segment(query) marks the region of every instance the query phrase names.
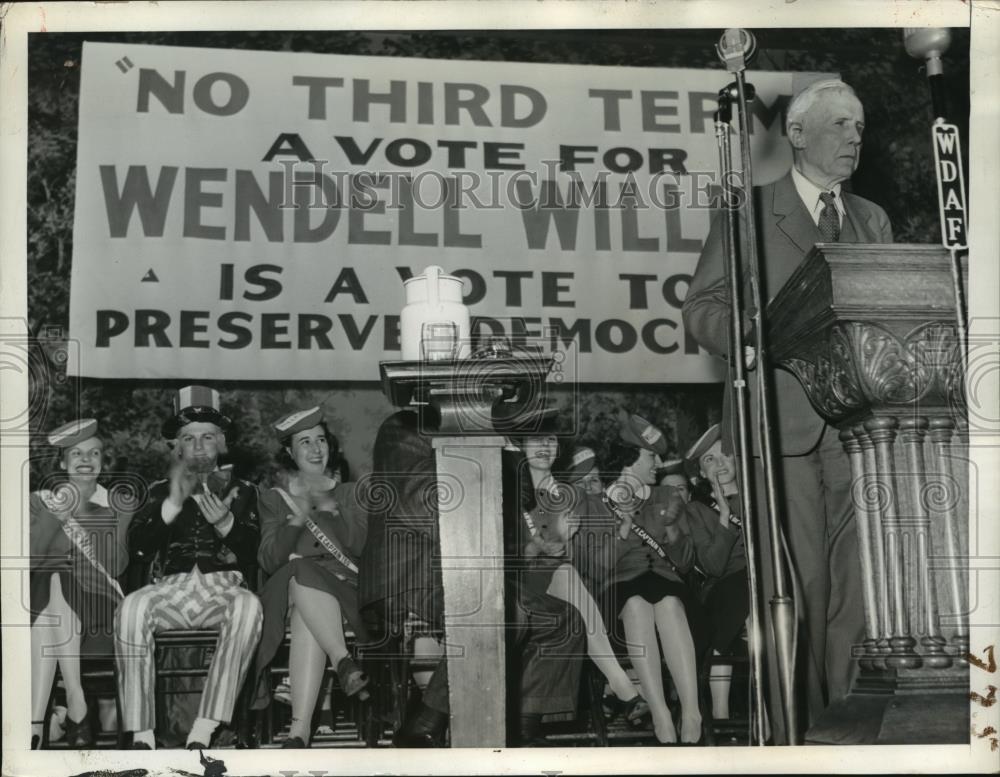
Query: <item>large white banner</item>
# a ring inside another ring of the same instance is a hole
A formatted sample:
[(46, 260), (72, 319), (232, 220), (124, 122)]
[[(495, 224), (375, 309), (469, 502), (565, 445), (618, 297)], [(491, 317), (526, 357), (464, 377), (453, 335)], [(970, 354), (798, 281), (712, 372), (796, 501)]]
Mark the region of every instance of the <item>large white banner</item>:
[[(69, 335), (80, 344), (70, 372), (90, 377), (282, 380), (377, 380), (380, 360), (398, 359), (402, 280), (434, 263), (463, 278), (476, 336), (496, 335), (571, 354), (572, 378), (587, 382), (701, 382), (719, 379), (719, 365), (684, 335), (679, 309), (708, 227), (710, 188), (719, 178), (713, 119), (717, 93), (731, 78), (723, 71), (429, 60), (86, 43), (83, 53)], [(749, 73), (757, 92), (753, 118), (755, 183), (774, 180), (791, 164), (781, 124), (783, 108), (809, 74)]]

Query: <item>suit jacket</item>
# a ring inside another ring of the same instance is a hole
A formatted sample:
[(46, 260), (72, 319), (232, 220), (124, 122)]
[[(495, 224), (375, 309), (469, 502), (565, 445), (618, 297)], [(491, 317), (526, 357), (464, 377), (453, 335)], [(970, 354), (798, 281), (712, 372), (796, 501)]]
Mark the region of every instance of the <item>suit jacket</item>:
[[(761, 299), (769, 302), (781, 289), (814, 244), (821, 241), (820, 232), (799, 196), (790, 172), (777, 181), (754, 189), (761, 272)], [(730, 306), (725, 283), (725, 257), (721, 235), (727, 224), (722, 211), (715, 214), (682, 310), (685, 327), (699, 344), (714, 355), (727, 359)], [(786, 456), (806, 455), (817, 445), (826, 422), (816, 413), (796, 378), (784, 370), (775, 370), (773, 374), (774, 422), (777, 453)], [(892, 243), (891, 227), (885, 213), (878, 205), (848, 192), (841, 192), (845, 211), (839, 242)], [(722, 425), (723, 439), (727, 450), (732, 450), (730, 392), (726, 390)], [(754, 454), (759, 455), (756, 414), (756, 379), (751, 379), (750, 386)], [(754, 312), (748, 307), (743, 330), (749, 332), (749, 316)], [(744, 300), (750, 300), (744, 278)]]
[(170, 493), (169, 480), (158, 481), (151, 486), (148, 503), (134, 518), (128, 530), (128, 543), (130, 551), (150, 561), (158, 554), (163, 576), (190, 571), (197, 565), (203, 573), (230, 570), (240, 570), (248, 586), (254, 585), (259, 535), (256, 488), (250, 483), (231, 476), (227, 470), (216, 470), (207, 480), (209, 490), (220, 498), (225, 498), (235, 490), (237, 494), (230, 506), (235, 523), (224, 538), (206, 521), (193, 497), (187, 497), (181, 510), (170, 524), (164, 523), (160, 509)]

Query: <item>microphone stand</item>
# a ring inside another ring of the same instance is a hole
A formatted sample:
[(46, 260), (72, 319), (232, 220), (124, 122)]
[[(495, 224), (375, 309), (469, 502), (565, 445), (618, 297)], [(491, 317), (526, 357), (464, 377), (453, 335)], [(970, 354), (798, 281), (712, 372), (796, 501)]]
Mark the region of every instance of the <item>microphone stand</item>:
[[(745, 215), (746, 276), (749, 283), (750, 301), (753, 310), (752, 329), (756, 336), (755, 347), (757, 371), (759, 435), (761, 459), (764, 476), (766, 514), (761, 517), (766, 523), (771, 550), (774, 595), (770, 602), (773, 629), (772, 634), (778, 671), (783, 714), (789, 744), (800, 745), (794, 678), (796, 624), (793, 603), (788, 590), (778, 514), (769, 394), (768, 358), (760, 285), (760, 272), (753, 193), (749, 122), (746, 106), (753, 95), (745, 80), (746, 60), (755, 50), (754, 37), (745, 30), (727, 29), (716, 48), (728, 71), (734, 75), (742, 165)], [(750, 453), (745, 374), (743, 370), (741, 277), (737, 257), (739, 244), (735, 237), (736, 225), (732, 208), (729, 212), (724, 241), (729, 256), (728, 275), (731, 305), (730, 359), (734, 377), (735, 404), (739, 423), (738, 443), (740, 448), (742, 488), (745, 509), (753, 504), (750, 494)], [(746, 530), (745, 541), (751, 542), (752, 530)], [(762, 741), (762, 722), (757, 727)], [(756, 586), (751, 584), (751, 593), (755, 594)], [(728, 146), (728, 132), (723, 142)]]
[[(738, 231), (737, 218), (738, 202), (731, 188), (732, 175), (731, 140), (732, 102), (736, 84), (732, 84), (718, 94), (718, 108), (714, 115), (715, 132), (719, 153), (722, 207), (726, 222), (722, 235), (726, 261), (724, 266), (731, 311), (729, 341), (729, 372), (737, 421), (737, 445), (742, 515), (750, 600), (749, 646), (751, 663), (751, 685), (753, 696), (753, 739), (759, 746), (765, 743), (763, 683), (763, 634), (761, 626), (756, 548), (755, 519), (751, 466), (751, 451), (749, 433), (749, 402), (744, 361), (741, 357), (744, 338), (743, 325), (743, 288), (739, 280), (739, 260), (736, 248)], [(753, 87), (746, 85), (752, 99)]]
[[(968, 368), (967, 312), (965, 296), (961, 281), (960, 253), (967, 253), (967, 225), (964, 176), (958, 127), (946, 121), (947, 108), (946, 87), (941, 58), (950, 46), (952, 33), (946, 28), (904, 28), (904, 46), (908, 54), (917, 59), (924, 59), (931, 93), (934, 121), (932, 125), (932, 144), (934, 150), (942, 244), (949, 252), (953, 291), (956, 304), (956, 321), (963, 371)], [(942, 161), (944, 149), (953, 152), (953, 160)]]

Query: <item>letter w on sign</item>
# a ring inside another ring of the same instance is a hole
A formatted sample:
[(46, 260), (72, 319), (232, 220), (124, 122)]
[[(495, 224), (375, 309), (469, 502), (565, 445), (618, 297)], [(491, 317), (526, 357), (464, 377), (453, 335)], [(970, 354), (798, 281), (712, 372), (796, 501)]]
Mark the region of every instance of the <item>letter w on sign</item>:
[(964, 178), (958, 129), (955, 125), (942, 122), (938, 122), (932, 126), (932, 138), (937, 176), (940, 215), (943, 245), (949, 249), (965, 249), (967, 245), (966, 212)]

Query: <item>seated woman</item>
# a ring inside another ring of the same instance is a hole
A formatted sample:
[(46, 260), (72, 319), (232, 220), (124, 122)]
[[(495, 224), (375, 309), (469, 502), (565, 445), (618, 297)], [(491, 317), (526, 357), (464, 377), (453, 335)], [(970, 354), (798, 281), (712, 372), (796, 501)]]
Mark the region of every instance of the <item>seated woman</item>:
[(287, 414), (272, 425), (282, 445), (277, 460), (290, 471), (286, 488), (274, 487), (260, 495), (261, 538), (257, 560), (270, 576), (260, 593), (264, 611), (263, 631), (257, 655), (256, 671), (258, 680), (255, 708), (266, 707), (270, 700), (268, 667), (282, 642), (289, 623), (291, 632), (289, 668), (293, 722), (283, 748), (308, 748), (312, 732), (311, 723), (328, 656), (348, 697), (361, 693), (369, 680), (349, 655), (344, 632), (345, 619), (361, 640), (365, 634), (357, 606), (357, 564), (366, 539), (366, 513), (356, 501), (354, 483), (341, 483), (329, 473), (337, 454), (337, 441), (329, 431), (319, 407)]
[[(589, 497), (581, 490), (571, 489), (554, 478), (552, 469), (559, 453), (559, 442), (554, 433), (554, 422), (545, 420), (539, 430), (514, 439), (515, 446), (523, 452), (523, 458), (514, 460), (515, 494), (519, 495), (520, 515), (516, 518), (514, 531), (516, 547), (522, 550), (525, 567), (521, 572), (521, 581), (528, 588), (569, 603), (580, 613), (586, 630), (587, 654), (607, 680), (612, 692), (621, 704), (622, 715), (629, 724), (635, 725), (648, 715), (649, 709), (642, 696), (635, 693), (632, 683), (616, 658), (600, 610), (572, 561), (571, 540), (579, 527), (580, 517), (605, 512), (598, 497)], [(592, 566), (580, 559), (585, 568)]]
[[(364, 552), (360, 584), (363, 613), (371, 616), (372, 632), (401, 633), (403, 619), (409, 612), (428, 622), (438, 632), (445, 628), (436, 457), (432, 441), (440, 417), (429, 407), (396, 412), (382, 423), (375, 441), (370, 485), (365, 491), (371, 504), (369, 537)], [(522, 746), (542, 744), (541, 716), (571, 714), (576, 709), (585, 640), (579, 611), (560, 599), (530, 590), (518, 580), (510, 578), (506, 640), (509, 744)], [(450, 720), (448, 657), (441, 656), (419, 701), (410, 707), (392, 741), (399, 747), (443, 747)], [(505, 465), (503, 497), (505, 529), (521, 519), (519, 501), (507, 479), (518, 468)], [(506, 419), (495, 420), (497, 434), (513, 433)], [(522, 560), (508, 533), (505, 553)], [(383, 500), (378, 494), (393, 495)]]
[[(714, 424), (685, 454), (685, 461), (690, 471), (698, 473), (696, 489), (709, 504), (694, 499), (685, 506), (685, 515), (699, 565), (708, 577), (703, 613), (706, 623), (706, 647), (716, 655), (727, 654), (736, 638), (741, 634), (750, 611), (750, 601), (745, 548), (741, 523), (738, 517), (739, 497), (734, 457), (723, 454), (719, 426)], [(720, 719), (728, 718), (732, 665), (717, 665), (712, 667), (710, 678), (713, 717)]]
[(619, 440), (612, 445), (606, 471), (616, 478), (605, 491), (608, 505), (618, 519), (616, 561), (610, 580), (612, 602), (623, 624), (629, 654), (652, 713), (655, 735), (662, 744), (677, 742), (677, 733), (664, 695), (657, 634), (663, 649), (663, 656), (675, 684), (682, 707), (680, 742), (690, 744), (700, 741), (702, 724), (698, 703), (696, 652), (685, 609), (688, 592), (682, 576), (693, 566), (694, 548), (682, 525), (683, 502), (673, 490), (655, 487), (660, 455), (666, 454), (666, 442), (660, 430), (634, 414), (623, 424)]
[(80, 419), (61, 426), (48, 436), (48, 442), (58, 450), (58, 467), (50, 488), (32, 492), (29, 503), (30, 585), (31, 614), (32, 750), (39, 746), (57, 664), (61, 672), (67, 700), (66, 741), (70, 748), (87, 748), (93, 745), (92, 719), (81, 683), (80, 656), (113, 656), (113, 627), (115, 611), (124, 597), (117, 578), (128, 564), (126, 533), (132, 514), (110, 501), (108, 491), (97, 482), (102, 472), (104, 450), (96, 419)]

